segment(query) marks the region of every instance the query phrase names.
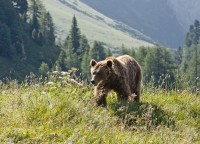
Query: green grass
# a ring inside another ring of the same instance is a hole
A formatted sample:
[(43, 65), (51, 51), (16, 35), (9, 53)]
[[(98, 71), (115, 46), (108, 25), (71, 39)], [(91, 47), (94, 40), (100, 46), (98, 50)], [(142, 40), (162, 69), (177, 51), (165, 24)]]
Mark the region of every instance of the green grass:
[[(119, 48), (123, 44), (129, 48), (133, 47), (146, 46), (154, 46), (150, 43), (146, 42), (147, 41), (150, 41), (148, 37), (137, 31), (123, 24), (118, 23), (115, 21), (103, 15), (80, 1), (70, 0), (66, 0), (69, 6), (63, 4), (57, 0), (45, 0), (41, 2), (43, 2), (46, 8), (51, 14), (55, 23), (57, 30), (58, 37), (63, 40), (64, 40), (69, 33), (69, 31), (71, 27), (72, 18), (74, 15), (76, 16), (81, 33), (86, 35), (90, 42), (92, 42), (95, 40), (101, 41), (107, 44), (109, 47), (114, 48), (118, 47)], [(135, 35), (137, 36), (131, 36), (131, 34), (127, 31), (135, 31)], [(117, 26), (118, 27), (121, 27), (125, 30), (118, 30)], [(139, 39), (145, 39), (147, 40), (145, 41), (143, 40), (137, 40)]]
[(105, 108), (95, 106), (92, 95), (93, 91), (91, 86), (79, 86), (69, 82), (58, 81), (54, 80), (55, 82), (51, 84), (39, 82), (29, 85), (25, 82), (20, 85), (13, 81), (6, 84), (0, 83), (0, 132), (0, 143), (86, 143), (106, 143), (111, 144), (120, 143), (135, 143), (139, 144), (150, 143), (199, 143), (200, 141), (199, 133), (200, 129), (200, 99), (199, 97), (185, 91), (181, 92), (171, 91), (168, 92), (160, 89), (150, 89), (145, 88), (142, 95), (140, 104), (132, 102), (128, 103), (118, 103), (114, 93), (111, 93), (108, 97), (108, 106)]

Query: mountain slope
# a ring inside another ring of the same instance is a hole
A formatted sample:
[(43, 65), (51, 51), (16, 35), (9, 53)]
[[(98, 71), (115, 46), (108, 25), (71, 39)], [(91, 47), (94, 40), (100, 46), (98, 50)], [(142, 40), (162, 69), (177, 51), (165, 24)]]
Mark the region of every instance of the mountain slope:
[(111, 18), (122, 22), (132, 27), (137, 29), (143, 33), (147, 35), (159, 43), (169, 47), (177, 47), (183, 44), (185, 33), (185, 29), (181, 26), (176, 14), (172, 6), (168, 1), (164, 0), (126, 0), (126, 2), (119, 0), (80, 0), (82, 1), (95, 9), (105, 15)]
[(200, 8), (199, 10), (200, 5), (200, 1), (198, 0), (168, 0), (169, 2), (169, 4), (172, 8), (173, 9), (180, 24), (183, 28), (185, 31), (186, 33), (188, 30), (190, 25), (194, 23), (193, 22), (197, 19), (198, 20), (200, 20)]
[[(119, 47), (123, 44), (128, 47), (150, 46), (152, 46), (152, 44), (144, 41), (152, 41), (150, 38), (144, 35), (138, 31), (124, 24), (114, 21), (91, 8), (80, 1), (70, 0), (54, 0), (48, 1), (50, 0), (44, 0), (43, 2), (46, 8), (51, 14), (57, 27), (58, 33), (61, 39), (65, 39), (65, 38), (69, 31), (71, 26), (71, 23), (73, 15), (75, 15), (78, 21), (78, 25), (81, 29), (81, 33), (86, 35), (89, 40), (92, 41), (96, 40), (101, 41), (107, 44), (111, 47)], [(139, 40), (139, 39), (143, 39), (144, 40)], [(137, 37), (137, 39), (135, 38), (133, 37)]]

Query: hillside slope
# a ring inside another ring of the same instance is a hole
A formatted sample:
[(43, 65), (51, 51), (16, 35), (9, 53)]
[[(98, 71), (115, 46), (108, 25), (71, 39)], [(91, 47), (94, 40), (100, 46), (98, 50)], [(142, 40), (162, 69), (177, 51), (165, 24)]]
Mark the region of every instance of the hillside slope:
[(83, 2), (92, 7), (103, 14), (111, 18), (122, 22), (132, 27), (137, 29), (146, 35), (150, 37), (156, 41), (166, 46), (171, 47), (177, 48), (179, 46), (183, 45), (185, 38), (186, 33), (189, 29), (189, 25), (193, 23), (195, 19), (200, 19), (200, 11), (199, 7), (200, 5), (200, 1), (194, 0), (189, 1), (187, 0), (126, 0), (125, 2), (120, 0), (80, 0)]
[(81, 33), (86, 35), (89, 40), (92, 41), (96, 40), (101, 41), (107, 44), (111, 47), (119, 47), (123, 44), (128, 47), (150, 46), (152, 46), (152, 44), (144, 41), (148, 41), (152, 42), (152, 40), (148, 37), (136, 30), (124, 24), (114, 21), (91, 8), (80, 1), (70, 0), (44, 0), (43, 2), (46, 8), (51, 14), (54, 20), (57, 27), (58, 32), (57, 30), (58, 35), (62, 40), (65, 39), (70, 29), (73, 15), (75, 15), (78, 21), (78, 25), (81, 29)]
[(174, 13), (175, 13), (178, 20), (180, 24), (183, 28), (185, 31), (186, 32), (188, 31), (189, 27), (196, 19), (199, 20), (200, 20), (200, 8), (199, 10), (200, 5), (200, 1), (198, 0), (168, 0), (170, 5), (174, 11)]

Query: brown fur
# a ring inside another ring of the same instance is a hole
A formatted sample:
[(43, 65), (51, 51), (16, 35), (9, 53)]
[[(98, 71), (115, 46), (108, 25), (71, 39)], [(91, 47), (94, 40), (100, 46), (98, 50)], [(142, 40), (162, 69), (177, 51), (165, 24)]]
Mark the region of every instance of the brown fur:
[(133, 96), (135, 93), (134, 101), (135, 101), (139, 102), (140, 98), (141, 83), (142, 79), (142, 75), (140, 66), (136, 61), (135, 59), (127, 55), (123, 55), (116, 58), (114, 57), (109, 57), (102, 61), (98, 62), (97, 63), (94, 59), (90, 61), (91, 69), (92, 80), (91, 81), (94, 85), (95, 86), (94, 95), (96, 99), (97, 104), (100, 105), (106, 106), (106, 99), (107, 95), (110, 90), (114, 90), (117, 94), (118, 101), (121, 100), (130, 100)]

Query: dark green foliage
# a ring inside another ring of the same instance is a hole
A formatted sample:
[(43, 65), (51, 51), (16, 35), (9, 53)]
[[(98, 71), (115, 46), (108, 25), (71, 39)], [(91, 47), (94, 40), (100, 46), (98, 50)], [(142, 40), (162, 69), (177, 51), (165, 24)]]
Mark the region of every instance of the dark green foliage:
[(41, 8), (40, 10), (41, 6), (40, 8), (41, 2), (37, 0), (30, 0), (30, 6), (29, 10), (31, 17), (31, 30), (32, 32), (35, 28), (35, 30), (38, 34), (39, 28), (39, 18), (41, 15)]
[(49, 67), (47, 63), (43, 62), (42, 62), (41, 66), (39, 68), (39, 73), (44, 76), (46, 76), (49, 70)]
[(72, 24), (70, 32), (70, 35), (66, 37), (64, 45), (63, 51), (61, 51), (59, 58), (56, 63), (56, 65), (60, 67), (62, 71), (63, 70), (69, 70), (73, 67), (77, 68), (79, 71), (77, 72), (81, 73), (82, 70), (81, 65), (84, 55), (87, 51), (88, 51), (89, 47), (88, 41), (85, 35), (81, 35), (80, 31), (79, 30), (77, 21), (75, 17), (75, 15), (72, 20)]
[(125, 48), (125, 47), (122, 43), (122, 46), (119, 53), (121, 55), (129, 55), (133, 57), (135, 57), (135, 51), (132, 47), (132, 49)]
[(26, 14), (28, 9), (28, 4), (27, 0), (12, 0), (13, 4), (15, 8), (22, 16)]
[(56, 67), (56, 71), (57, 69), (65, 71), (67, 71), (66, 64), (65, 65), (66, 60), (65, 62), (66, 54), (67, 53), (63, 50), (62, 49), (57, 60), (55, 64), (57, 68)]
[(3, 24), (0, 22), (0, 56), (8, 57), (10, 56), (11, 48), (10, 31), (7, 25)]
[[(165, 48), (158, 46), (150, 49), (148, 49), (148, 52), (145, 58), (144, 63), (143, 69), (145, 82), (147, 83), (153, 80), (154, 87), (155, 86), (161, 86), (164, 79), (168, 78), (169, 75), (169, 82), (167, 85), (167, 87), (169, 83), (173, 83), (174, 81), (174, 71), (175, 69), (174, 62), (171, 56), (172, 56), (169, 51)], [(164, 88), (166, 85), (167, 84), (163, 84)]]
[(136, 57), (137, 61), (139, 62), (141, 66), (144, 66), (144, 61), (146, 56), (148, 52), (148, 48), (142, 47), (140, 47), (137, 52)]
[(102, 43), (100, 42), (94, 41), (93, 46), (91, 47), (87, 50), (85, 52), (83, 56), (83, 61), (82, 59), (81, 67), (83, 79), (85, 79), (89, 80), (90, 78), (90, 64), (89, 64), (91, 59), (94, 59), (98, 61), (103, 60), (107, 57), (112, 55), (110, 50), (104, 48)]
[(30, 8), (29, 13), (30, 11), (31, 17), (30, 21), (31, 27), (32, 39), (40, 45), (42, 46), (44, 44), (54, 44), (55, 40), (55, 27), (51, 16), (49, 12), (46, 12), (46, 10), (41, 1), (39, 0), (31, 0)]
[[(17, 47), (16, 46), (18, 42), (22, 40), (23, 30), (21, 21), (19, 16), (13, 6), (11, 1), (10, 0), (8, 1), (3, 0), (1, 1), (0, 10), (0, 23), (2, 24), (1, 31), (1, 37), (2, 37), (0, 41), (1, 45), (5, 45), (0, 49), (4, 49), (3, 55), (6, 56), (10, 56), (17, 52)], [(15, 46), (12, 48), (16, 48), (15, 50), (11, 50), (11, 45)], [(5, 39), (5, 41), (2, 40)], [(6, 48), (6, 52), (5, 50)], [(4, 37), (6, 38), (3, 38)], [(6, 45), (8, 46), (5, 46)]]
[(36, 29), (33, 29), (32, 31), (32, 35), (31, 36), (33, 40), (36, 40), (38, 36), (37, 33)]
[(22, 23), (19, 16), (13, 6), (11, 1), (10, 0), (8, 1), (3, 0), (1, 1), (0, 10), (0, 22), (8, 26), (10, 33), (10, 41), (15, 45), (18, 41), (22, 39), (23, 32)]
[(89, 56), (89, 51), (87, 50), (84, 54), (83, 59), (81, 65), (82, 74), (82, 78), (87, 80), (90, 79), (91, 75), (90, 77), (90, 65), (89, 65), (91, 58)]
[(161, 86), (164, 88), (171, 88), (175, 79), (175, 63), (170, 52), (170, 51), (165, 48), (158, 45), (154, 47), (150, 48), (141, 47), (136, 50), (136, 51), (132, 48), (133, 49), (128, 49), (123, 46), (125, 45), (122, 45), (120, 53), (120, 55), (127, 54), (133, 57), (138, 61), (142, 68), (144, 77), (144, 83), (145, 85), (149, 83), (150, 81), (153, 85), (154, 86)]
[(40, 31), (42, 35), (44, 38), (43, 42), (51, 44), (54, 44), (55, 40), (55, 34), (54, 36), (55, 31), (55, 27), (51, 16), (49, 12), (43, 12), (41, 17), (40, 20)]
[(105, 59), (106, 55), (105, 51), (104, 50), (103, 44), (100, 42), (94, 41), (94, 43), (92, 47), (90, 48), (89, 53), (89, 57), (92, 59), (94, 59), (98, 61), (103, 60)]
[[(1, 64), (0, 71), (0, 78), (9, 76), (11, 78), (16, 78), (20, 80), (24, 79), (26, 75), (28, 75), (31, 71), (37, 74), (38, 73), (38, 69), (40, 66), (42, 60), (49, 65), (53, 63), (57, 57), (59, 50), (54, 44), (54, 38), (48, 38), (48, 42), (44, 41), (46, 40), (42, 33), (40, 24), (41, 16), (41, 12), (45, 10), (40, 0), (31, 0), (30, 3), (31, 5), (29, 11), (30, 17), (29, 21), (26, 20), (27, 8), (27, 4), (28, 4), (26, 0), (1, 0), (0, 9), (0, 66)], [(49, 14), (47, 12), (46, 18), (52, 22)], [(51, 34), (55, 31), (51, 31)], [(52, 37), (52, 35), (49, 36)]]
[(72, 67), (79, 68), (79, 64), (80, 64), (78, 61), (77, 54), (73, 52), (73, 49), (71, 40), (70, 37), (67, 41), (66, 52), (66, 56), (65, 61), (66, 67), (69, 71)]
[(182, 56), (183, 50), (180, 46), (175, 52), (175, 60), (177, 65), (179, 66), (180, 65), (182, 61)]
[(185, 47), (183, 48), (182, 59), (180, 70), (181, 70), (181, 74), (184, 74), (189, 82), (190, 87), (191, 86), (194, 86), (193, 90), (196, 91), (200, 84), (199, 85), (200, 69), (200, 24), (198, 20), (195, 20), (194, 25), (191, 25), (188, 33), (187, 34), (185, 42)]
[(4, 23), (10, 27), (16, 20), (18, 20), (17, 12), (16, 11), (13, 6), (11, 1), (9, 0), (1, 0), (0, 9), (0, 20), (3, 24)]
[(85, 53), (86, 53), (87, 50), (88, 52), (89, 46), (88, 41), (85, 35), (82, 35), (80, 41), (80, 46), (77, 51), (78, 58), (80, 62), (81, 62), (83, 58)]
[(70, 34), (65, 40), (64, 47), (63, 51), (61, 51), (60, 55), (55, 65), (63, 70), (69, 70), (73, 67), (77, 68), (78, 70), (77, 74), (78, 73), (80, 73), (81, 79), (89, 79), (90, 77), (90, 67), (89, 63), (91, 59), (96, 59), (97, 61), (105, 59), (107, 56), (111, 56), (112, 55), (110, 49), (105, 49), (103, 45), (103, 43), (95, 41), (92, 47), (89, 46), (88, 41), (85, 35), (81, 35), (80, 30), (79, 30), (77, 21), (75, 15), (72, 20), (72, 24), (70, 32)]
[[(43, 35), (41, 31), (40, 30), (37, 34), (36, 30), (34, 33), (36, 37), (36, 41), (41, 47), (43, 45), (45, 40)], [(35, 30), (35, 29), (34, 28), (34, 30)]]
[(187, 32), (185, 43), (187, 47), (189, 47), (193, 44), (198, 44), (200, 35), (200, 24), (198, 20), (195, 20), (194, 25), (191, 25), (188, 34)]

